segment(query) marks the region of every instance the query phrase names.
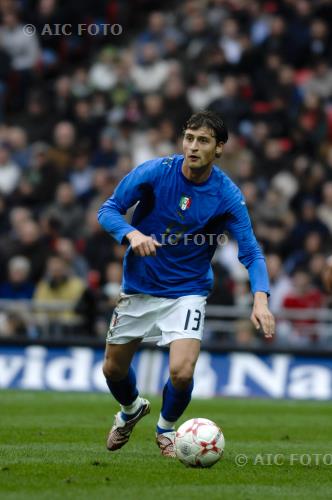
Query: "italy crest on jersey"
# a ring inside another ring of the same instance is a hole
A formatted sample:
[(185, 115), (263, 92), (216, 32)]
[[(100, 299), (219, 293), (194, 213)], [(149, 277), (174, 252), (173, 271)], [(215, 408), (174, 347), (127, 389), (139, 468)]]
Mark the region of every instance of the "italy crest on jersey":
[(179, 204), (180, 207), (183, 211), (189, 208), (191, 204), (192, 200), (189, 196), (188, 196), (182, 195), (184, 196), (181, 196)]

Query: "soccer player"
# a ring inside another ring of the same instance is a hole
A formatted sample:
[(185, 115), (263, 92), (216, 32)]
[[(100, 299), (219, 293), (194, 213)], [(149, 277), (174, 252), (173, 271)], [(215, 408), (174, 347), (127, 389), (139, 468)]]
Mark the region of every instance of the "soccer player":
[[(174, 442), (176, 422), (189, 404), (193, 387), (193, 375), (202, 337), (206, 299), (212, 287), (213, 278), (211, 260), (217, 245), (217, 236), (227, 229), (236, 238), (239, 248), (239, 259), (247, 268), (254, 300), (251, 318), (256, 328), (261, 328), (266, 338), (274, 335), (274, 319), (268, 307), (269, 281), (264, 257), (254, 235), (245, 202), (240, 190), (212, 161), (221, 154), (228, 137), (228, 132), (220, 116), (210, 111), (203, 111), (195, 114), (189, 119), (184, 129), (183, 154), (150, 160), (138, 166), (119, 183), (113, 195), (99, 209), (98, 218), (101, 225), (120, 243), (130, 242), (125, 256), (121, 296), (113, 315), (108, 333), (103, 371), (110, 391), (121, 406), (108, 437), (107, 448), (112, 451), (120, 448), (127, 442), (136, 423), (150, 411), (150, 402), (139, 396), (134, 372), (131, 366), (132, 357), (143, 339), (156, 339), (161, 346), (169, 345), (169, 378), (164, 388), (161, 411), (156, 430), (156, 440), (163, 456), (175, 457)], [(123, 217), (127, 210), (138, 202), (130, 225)]]

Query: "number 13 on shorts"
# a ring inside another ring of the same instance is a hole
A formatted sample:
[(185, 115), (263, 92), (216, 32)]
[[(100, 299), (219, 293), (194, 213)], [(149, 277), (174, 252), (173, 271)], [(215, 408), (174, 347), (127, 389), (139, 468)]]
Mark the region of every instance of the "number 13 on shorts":
[(187, 312), (184, 327), (184, 331), (188, 330), (199, 331), (201, 323), (202, 315), (201, 311), (198, 309), (193, 310), (188, 308)]
[(205, 312), (206, 296), (201, 296), (192, 295), (190, 296), (184, 296), (177, 299), (165, 299), (167, 302), (167, 309), (163, 311), (162, 318), (158, 323), (159, 328), (163, 333), (163, 337), (174, 340), (184, 338), (192, 338), (202, 340), (204, 325)]
[[(179, 299), (181, 306), (177, 310), (177, 317), (178, 331), (182, 331), (185, 338), (196, 338), (201, 339), (203, 334), (205, 314), (206, 297), (198, 296), (186, 296)], [(174, 322), (174, 318), (170, 318), (170, 322)]]

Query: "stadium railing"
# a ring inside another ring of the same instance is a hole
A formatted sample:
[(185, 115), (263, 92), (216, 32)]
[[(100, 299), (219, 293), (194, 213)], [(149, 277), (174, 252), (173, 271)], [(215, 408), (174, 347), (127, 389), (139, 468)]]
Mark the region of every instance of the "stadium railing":
[[(297, 351), (322, 351), (326, 354), (332, 353), (332, 309), (282, 309), (276, 316), (276, 335), (272, 342), (266, 341), (250, 327), (250, 308), (237, 306), (207, 305), (204, 338), (204, 346), (210, 348), (216, 348), (248, 350), (257, 349)], [(102, 345), (112, 311), (104, 306), (100, 308), (94, 320), (103, 319), (104, 328), (100, 334), (87, 332), (82, 336), (83, 327), (86, 323), (86, 318), (75, 311), (76, 303), (64, 301), (45, 302), (30, 300), (0, 300), (0, 342), (17, 339), (21, 342), (25, 340), (29, 343), (37, 343), (45, 341), (49, 343), (61, 341), (68, 344), (72, 342), (85, 344), (90, 341), (95, 345)], [(246, 328), (246, 342), (237, 338), (237, 331)]]

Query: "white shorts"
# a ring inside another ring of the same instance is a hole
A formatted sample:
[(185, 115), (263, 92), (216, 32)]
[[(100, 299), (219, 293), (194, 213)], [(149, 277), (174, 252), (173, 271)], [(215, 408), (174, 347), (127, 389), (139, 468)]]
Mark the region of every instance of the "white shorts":
[(108, 332), (106, 342), (110, 344), (124, 344), (136, 339), (140, 338), (144, 341), (156, 341), (159, 346), (167, 345), (175, 340), (181, 339), (192, 338), (202, 340), (205, 312), (206, 296), (193, 295), (183, 296), (176, 299), (162, 298), (144, 294), (137, 294), (129, 295), (121, 293), (119, 301), (113, 313)]

